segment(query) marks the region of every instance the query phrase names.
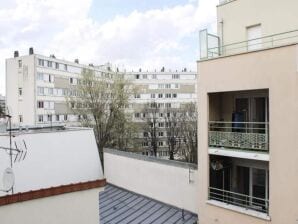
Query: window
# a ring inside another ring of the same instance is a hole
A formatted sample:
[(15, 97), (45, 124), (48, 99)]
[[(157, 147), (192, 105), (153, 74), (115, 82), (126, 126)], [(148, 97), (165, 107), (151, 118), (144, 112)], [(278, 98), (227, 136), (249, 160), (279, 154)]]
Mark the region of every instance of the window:
[(167, 103), (165, 104), (166, 108), (171, 108), (171, 103)]
[(48, 93), (49, 95), (53, 95), (53, 88), (48, 88)]
[(68, 115), (66, 113), (64, 116), (64, 121), (67, 121), (68, 119)]
[(160, 146), (163, 146), (163, 142), (158, 142), (159, 147)]
[(22, 88), (19, 88), (19, 92), (18, 90), (19, 94), (19, 96), (22, 96), (23, 93)]
[(48, 115), (47, 118), (48, 121), (52, 122), (52, 115)]
[(140, 75), (138, 74), (136, 74), (135, 77), (135, 79), (140, 79)]
[(140, 113), (135, 113), (135, 118), (139, 118), (140, 117)]
[(178, 74), (172, 74), (172, 79), (179, 79), (180, 77), (180, 75)]
[(261, 30), (261, 26), (260, 24), (252, 26), (248, 27), (247, 28), (247, 40), (248, 40), (247, 44), (247, 48), (249, 51), (252, 50), (257, 50), (261, 48), (262, 46), (262, 39), (260, 39), (262, 36)]
[(59, 115), (56, 115), (56, 121), (57, 121), (61, 120), (59, 119)]
[(18, 67), (21, 68), (22, 68), (22, 60), (18, 60)]
[(142, 77), (143, 79), (147, 79), (147, 74), (143, 74)]
[(158, 135), (159, 137), (163, 137), (164, 136), (164, 132), (159, 132)]
[(135, 98), (140, 98), (140, 94), (135, 94)]
[(43, 73), (37, 73), (37, 79), (43, 81), (44, 77), (43, 79)]
[(37, 107), (40, 108), (44, 108), (44, 102), (42, 101), (38, 101), (37, 103)]
[(158, 103), (157, 106), (159, 108), (164, 108), (164, 103)]
[(167, 93), (166, 96), (166, 98), (171, 98), (171, 94), (169, 93)]
[(172, 88), (171, 87), (171, 84), (165, 84), (165, 88), (168, 89)]
[(23, 116), (21, 115), (19, 115), (19, 122), (22, 123), (23, 121)]
[(73, 84), (73, 78), (71, 76), (70, 80), (70, 84)]
[(44, 95), (44, 88), (42, 87), (37, 87), (37, 91), (38, 95)]
[(173, 93), (172, 96), (173, 98), (177, 98), (177, 93)]
[(54, 82), (54, 75), (49, 75), (48, 80), (51, 84), (52, 83)]
[(58, 69), (59, 69), (59, 63), (56, 62), (55, 64), (55, 68)]
[(143, 141), (142, 146), (149, 146), (148, 142), (144, 142)]
[(158, 98), (163, 98), (163, 94), (161, 93), (159, 93), (158, 96)]
[(38, 115), (38, 122), (43, 122), (43, 115)]
[(163, 113), (161, 113), (160, 112), (159, 117), (163, 117)]
[(52, 67), (52, 61), (47, 61), (47, 67)]
[(70, 103), (71, 105), (72, 110), (74, 107), (75, 109), (75, 103), (73, 102)]
[(159, 122), (161, 123), (158, 123), (159, 128), (160, 127), (164, 127), (164, 123), (163, 122)]
[(38, 59), (38, 65), (40, 66), (44, 66), (44, 60), (42, 59)]
[(155, 98), (155, 94), (153, 92), (151, 95), (151, 98)]
[(152, 74), (152, 79), (157, 79), (157, 75), (156, 74)]
[(148, 132), (143, 132), (143, 137), (148, 137)]
[(179, 88), (179, 84), (175, 84), (175, 88), (178, 89)]
[(158, 84), (158, 88), (160, 89), (164, 89), (164, 84)]
[(64, 70), (67, 71), (67, 64), (64, 64)]

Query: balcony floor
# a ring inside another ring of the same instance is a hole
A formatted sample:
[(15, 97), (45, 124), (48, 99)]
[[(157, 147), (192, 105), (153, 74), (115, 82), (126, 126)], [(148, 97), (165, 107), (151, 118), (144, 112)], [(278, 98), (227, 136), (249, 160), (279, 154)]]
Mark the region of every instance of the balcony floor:
[(226, 148), (221, 148), (209, 147), (208, 152), (211, 155), (225, 156), (229, 157), (240, 158), (257, 160), (264, 161), (269, 161), (269, 153), (257, 151), (249, 151)]

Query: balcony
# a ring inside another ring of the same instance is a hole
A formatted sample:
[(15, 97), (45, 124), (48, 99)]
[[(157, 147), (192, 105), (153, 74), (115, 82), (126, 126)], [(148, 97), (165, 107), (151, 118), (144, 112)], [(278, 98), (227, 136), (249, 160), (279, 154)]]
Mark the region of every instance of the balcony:
[[(272, 48), (283, 46), (291, 44), (298, 43), (298, 30), (294, 30), (287, 32), (280, 33), (272, 35), (264, 36), (260, 38), (257, 38), (239, 42), (228, 44), (221, 46), (219, 37), (215, 35), (207, 33), (207, 30), (200, 30), (200, 60), (206, 60), (219, 57), (232, 55), (244, 53)], [(230, 2), (229, 0), (225, 2)]]
[(208, 139), (209, 147), (214, 147), (235, 149), (240, 150), (251, 150), (265, 152), (269, 152), (269, 140), (268, 136), (269, 124), (268, 122), (231, 122), (209, 121), (209, 134)]
[(253, 210), (264, 213), (268, 214), (269, 202), (269, 200), (262, 198), (254, 197), (249, 195), (243, 194), (238, 193), (221, 189), (210, 187), (209, 188), (209, 192), (208, 194), (209, 200), (214, 200), (237, 206), (246, 208), (247, 209)]

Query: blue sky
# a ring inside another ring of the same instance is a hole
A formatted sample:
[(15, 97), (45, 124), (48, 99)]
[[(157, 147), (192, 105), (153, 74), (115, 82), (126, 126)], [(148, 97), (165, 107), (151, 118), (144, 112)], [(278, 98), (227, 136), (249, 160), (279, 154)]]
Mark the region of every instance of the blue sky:
[(123, 69), (132, 70), (140, 68), (147, 70), (161, 69), (164, 65), (166, 69), (179, 70), (185, 67), (191, 70), (196, 70), (196, 61), (199, 56), (198, 35), (199, 29), (208, 28), (215, 31), (216, 11), (217, 0), (112, 0), (0, 0), (0, 50), (0, 94), (5, 94), (5, 59), (12, 57), (14, 50), (18, 50), (21, 55), (28, 55), (28, 47), (34, 47), (35, 53), (47, 55), (54, 54), (59, 58), (73, 61), (77, 57), (81, 63), (103, 64), (109, 62)]

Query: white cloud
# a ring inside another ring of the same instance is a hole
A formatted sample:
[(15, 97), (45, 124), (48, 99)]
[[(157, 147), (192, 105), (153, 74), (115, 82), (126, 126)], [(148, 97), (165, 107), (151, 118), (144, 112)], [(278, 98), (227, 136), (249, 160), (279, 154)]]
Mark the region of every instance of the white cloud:
[(116, 16), (105, 23), (100, 24), (88, 15), (92, 0), (17, 0), (13, 2), (9, 1), (0, 8), (0, 29), (6, 32), (1, 32), (0, 37), (0, 93), (4, 93), (5, 58), (11, 57), (14, 50), (20, 50), (21, 54), (27, 54), (28, 48), (33, 46), (36, 52), (48, 55), (53, 53), (57, 56), (70, 60), (78, 57), (81, 62), (99, 64), (109, 61), (115, 64), (124, 65), (128, 68), (137, 68), (142, 67), (151, 69), (163, 67), (174, 69), (180, 69), (184, 67), (195, 68), (195, 61), (199, 55), (191, 55), (197, 52), (198, 45), (195, 41), (200, 28), (208, 27), (215, 22), (215, 16), (217, 0), (200, 0), (197, 4), (192, 0), (188, 4), (157, 10), (151, 10), (143, 12), (135, 11), (127, 16)]

